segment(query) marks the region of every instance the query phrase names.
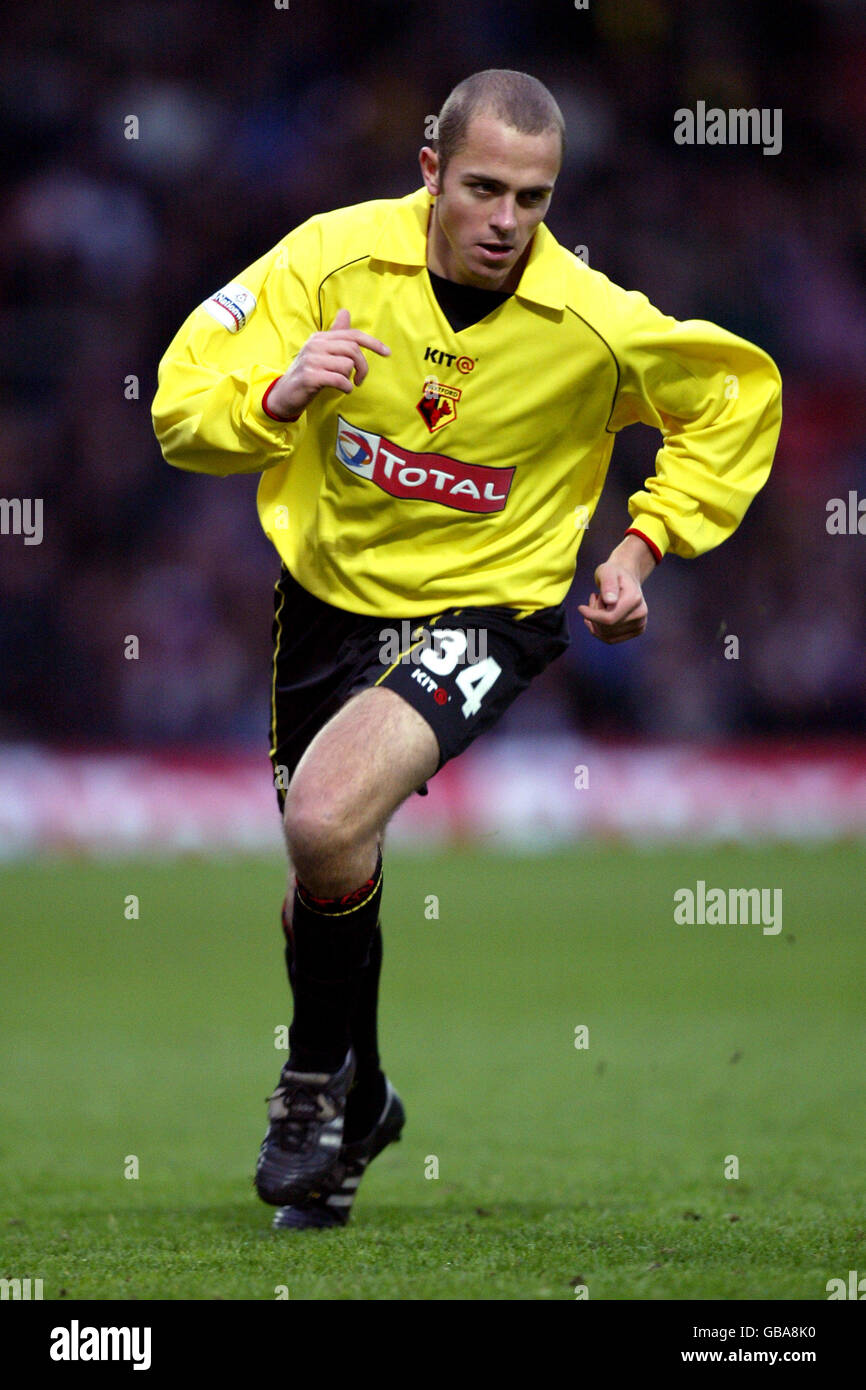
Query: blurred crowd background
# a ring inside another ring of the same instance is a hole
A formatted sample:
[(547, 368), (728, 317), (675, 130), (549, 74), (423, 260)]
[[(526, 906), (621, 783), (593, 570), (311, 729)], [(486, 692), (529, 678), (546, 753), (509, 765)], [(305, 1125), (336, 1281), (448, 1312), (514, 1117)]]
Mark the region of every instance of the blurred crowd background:
[[(0, 235), (2, 496), (44, 499), (44, 542), (0, 536), (0, 740), (46, 738), (72, 745), (265, 744), (269, 712), (271, 591), (279, 563), (257, 526), (254, 479), (194, 477), (167, 467), (149, 424), (158, 360), (191, 309), (311, 214), (374, 197), (399, 196), (421, 185), (417, 162), (426, 122), (460, 78), (483, 67), (518, 67), (540, 77), (558, 97), (566, 119), (569, 149), (547, 224), (565, 246), (585, 246), (589, 263), (679, 318), (709, 318), (767, 348), (783, 371), (785, 419), (773, 477), (731, 542), (695, 563), (668, 558), (647, 585), (651, 624), (641, 641), (609, 648), (591, 638), (573, 611), (571, 649), (511, 711), (501, 729), (583, 730), (595, 736), (659, 736), (703, 740), (739, 734), (785, 737), (863, 731), (866, 718), (864, 536), (827, 534), (827, 501), (866, 491), (866, 3), (788, 0), (784, 7), (742, 0), (590, 0), (589, 7), (513, 0), (366, 0), (363, 5), (294, 0), (284, 9), (267, 0), (90, 0), (83, 6), (6, 6), (1, 17), (0, 138), (8, 166)], [(640, 426), (619, 435), (607, 489), (579, 555), (572, 607), (591, 592), (593, 570), (629, 524), (625, 501), (652, 471), (659, 436)], [(674, 111), (702, 100), (709, 106), (782, 108), (782, 152), (772, 157), (757, 147), (687, 147), (674, 143)], [(139, 636), (140, 660), (124, 660), (124, 638)], [(124, 117), (138, 116), (140, 139), (124, 139)], [(725, 636), (738, 637), (739, 659), (725, 659)]]

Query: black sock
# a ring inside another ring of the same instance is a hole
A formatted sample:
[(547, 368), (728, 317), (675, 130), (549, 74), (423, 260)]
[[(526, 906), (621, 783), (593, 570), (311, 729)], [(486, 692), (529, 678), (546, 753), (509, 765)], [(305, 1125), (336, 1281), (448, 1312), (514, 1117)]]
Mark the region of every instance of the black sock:
[[(334, 1072), (342, 1065), (352, 1038), (352, 1019), (362, 973), (370, 964), (382, 893), (382, 866), (380, 853), (373, 876), (358, 889), (339, 898), (317, 898), (297, 882), (293, 902), (292, 959), (287, 955), (295, 1005), (289, 1036), (290, 1045), (289, 1066), (298, 1071)], [(361, 1034), (366, 1061), (369, 1065), (370, 1028)]]
[(367, 1136), (374, 1127), (383, 1110), (386, 1093), (385, 1078), (380, 1066), (377, 1033), (377, 1018), (379, 983), (382, 959), (382, 935), (380, 924), (372, 937), (367, 965), (359, 972), (351, 1016), (351, 1042), (357, 1058), (357, 1067), (355, 1081), (347, 1102), (344, 1132), (344, 1142), (351, 1142)]
[[(377, 1030), (378, 995), (383, 951), (381, 924), (377, 924), (371, 941), (367, 963), (358, 970), (350, 1020), (350, 1039), (357, 1061), (355, 1080), (347, 1101), (344, 1132), (344, 1140), (351, 1143), (368, 1135), (380, 1117), (385, 1103), (386, 1091), (385, 1078), (380, 1065)], [(294, 951), (291, 928), (284, 903), (282, 918), (283, 929), (286, 941), (285, 960), (290, 987), (294, 997), (295, 989)]]

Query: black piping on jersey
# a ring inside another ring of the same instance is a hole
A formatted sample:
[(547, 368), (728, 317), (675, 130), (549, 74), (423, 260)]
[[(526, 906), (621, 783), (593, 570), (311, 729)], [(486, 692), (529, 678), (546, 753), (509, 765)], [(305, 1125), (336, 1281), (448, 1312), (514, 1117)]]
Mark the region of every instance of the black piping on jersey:
[(334, 274), (347, 267), (360, 261), (372, 259), (371, 252), (364, 255), (354, 258), (348, 262), (336, 267), (326, 274), (318, 286), (317, 297), (319, 312), (319, 317), (320, 331), (323, 330), (323, 312), (321, 295), (323, 287), (327, 279)]
[(616, 400), (619, 393), (621, 378), (620, 368), (615, 354), (610, 345), (600, 332), (572, 307), (566, 304), (565, 308), (581, 321), (597, 336), (607, 349), (611, 356), (616, 370), (616, 384), (613, 395), (613, 399), (605, 427), (606, 432), (615, 434), (618, 432), (609, 430), (608, 426), (616, 404)]

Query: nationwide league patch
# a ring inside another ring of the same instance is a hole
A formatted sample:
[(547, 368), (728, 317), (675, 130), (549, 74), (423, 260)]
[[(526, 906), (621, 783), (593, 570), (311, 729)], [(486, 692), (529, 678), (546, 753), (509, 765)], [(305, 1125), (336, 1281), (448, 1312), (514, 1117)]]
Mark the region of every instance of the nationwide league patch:
[(204, 302), (202, 306), (208, 313), (232, 333), (240, 332), (245, 326), (256, 307), (257, 300), (252, 292), (239, 283), (233, 282), (225, 286)]

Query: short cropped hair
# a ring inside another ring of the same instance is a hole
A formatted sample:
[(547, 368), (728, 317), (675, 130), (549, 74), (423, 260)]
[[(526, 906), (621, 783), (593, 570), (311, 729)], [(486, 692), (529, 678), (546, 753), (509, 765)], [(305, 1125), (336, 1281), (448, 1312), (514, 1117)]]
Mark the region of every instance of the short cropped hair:
[(468, 127), (473, 116), (480, 113), (490, 114), (522, 133), (533, 135), (556, 129), (559, 133), (562, 157), (565, 151), (565, 124), (560, 108), (549, 90), (537, 79), (523, 72), (504, 69), (489, 69), (471, 75), (459, 83), (446, 98), (438, 117), (437, 139), (432, 143), (439, 156), (439, 173), (442, 178), (450, 160), (466, 142)]

